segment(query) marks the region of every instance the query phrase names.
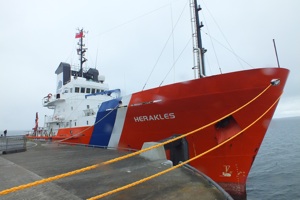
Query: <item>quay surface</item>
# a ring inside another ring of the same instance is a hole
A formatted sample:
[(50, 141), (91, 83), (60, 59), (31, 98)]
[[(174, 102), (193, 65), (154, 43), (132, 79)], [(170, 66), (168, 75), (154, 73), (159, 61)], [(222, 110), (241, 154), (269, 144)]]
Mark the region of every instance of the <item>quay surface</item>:
[[(27, 143), (27, 151), (0, 155), (0, 192), (7, 189), (64, 173), (106, 161), (129, 153), (129, 152), (81, 146), (75, 146), (52, 143), (44, 143), (29, 141)], [(108, 165), (102, 166), (95, 169), (47, 183), (14, 192), (1, 196), (0, 199), (37, 199), (41, 200), (56, 199), (86, 199), (128, 184), (169, 168), (170, 166), (166, 160), (159, 160), (151, 161), (139, 156), (134, 157)], [(225, 194), (204, 177), (191, 169), (185, 167), (181, 167), (158, 177), (128, 189), (103, 198), (101, 199), (163, 199), (167, 200), (180, 199), (232, 199), (226, 192)]]

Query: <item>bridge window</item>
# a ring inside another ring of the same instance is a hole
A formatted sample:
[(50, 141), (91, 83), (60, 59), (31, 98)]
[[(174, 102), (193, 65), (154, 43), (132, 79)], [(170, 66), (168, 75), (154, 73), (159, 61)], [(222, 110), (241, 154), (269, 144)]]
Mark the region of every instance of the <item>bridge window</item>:
[(75, 93), (79, 93), (79, 87), (75, 87)]
[(91, 89), (89, 88), (87, 88), (86, 91), (86, 93), (90, 93)]
[(85, 89), (86, 88), (82, 87), (80, 92), (83, 93), (85, 93)]
[(92, 93), (95, 93), (95, 89), (93, 87), (92, 89)]

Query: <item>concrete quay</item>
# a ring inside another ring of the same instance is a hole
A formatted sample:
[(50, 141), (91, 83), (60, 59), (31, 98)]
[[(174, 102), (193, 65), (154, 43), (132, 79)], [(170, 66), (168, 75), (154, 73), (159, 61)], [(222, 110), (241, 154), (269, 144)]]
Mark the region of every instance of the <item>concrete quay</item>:
[[(128, 151), (122, 151), (81, 146), (75, 146), (52, 143), (44, 143), (29, 141), (27, 143), (27, 151), (2, 155), (0, 155), (0, 191), (60, 174), (103, 162), (129, 153)], [(60, 199), (86, 199), (128, 184), (169, 168), (170, 166), (169, 162), (165, 160), (149, 160), (140, 156), (136, 156), (125, 160), (71, 176), (54, 181), (0, 196), (0, 199), (37, 199), (41, 200)], [(181, 167), (156, 178), (122, 191), (103, 198), (116, 200), (123, 199), (160, 199), (170, 200), (177, 199), (199, 199), (203, 200), (220, 199), (232, 199), (229, 195), (221, 190), (203, 176), (196, 171), (187, 167)]]

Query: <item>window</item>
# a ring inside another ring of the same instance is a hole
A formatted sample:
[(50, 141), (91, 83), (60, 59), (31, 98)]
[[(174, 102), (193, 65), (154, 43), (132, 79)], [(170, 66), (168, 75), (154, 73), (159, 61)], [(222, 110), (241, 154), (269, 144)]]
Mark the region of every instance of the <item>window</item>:
[(85, 93), (85, 89), (86, 88), (82, 87), (80, 92), (83, 93)]
[(89, 88), (87, 88), (86, 91), (86, 93), (90, 93), (91, 89)]
[(91, 106), (87, 105), (87, 109), (91, 108), (89, 107)]
[(100, 91), (100, 89), (97, 89), (97, 93), (101, 92)]
[(75, 87), (75, 93), (79, 93), (79, 87)]
[(92, 89), (92, 93), (95, 93), (95, 89), (93, 87)]

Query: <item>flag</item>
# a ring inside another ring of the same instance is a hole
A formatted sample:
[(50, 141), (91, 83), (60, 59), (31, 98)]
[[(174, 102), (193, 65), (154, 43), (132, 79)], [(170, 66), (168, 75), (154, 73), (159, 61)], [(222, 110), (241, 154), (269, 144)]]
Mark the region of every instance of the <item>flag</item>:
[(75, 38), (82, 38), (83, 36), (83, 32), (81, 31), (78, 33), (76, 33)]

